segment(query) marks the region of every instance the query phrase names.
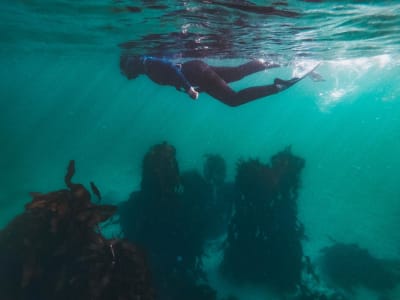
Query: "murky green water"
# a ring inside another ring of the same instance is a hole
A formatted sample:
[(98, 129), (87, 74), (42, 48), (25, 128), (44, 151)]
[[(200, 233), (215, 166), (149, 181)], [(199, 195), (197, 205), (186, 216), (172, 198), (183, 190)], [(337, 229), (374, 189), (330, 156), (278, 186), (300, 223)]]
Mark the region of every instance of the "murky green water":
[[(237, 44), (229, 55), (224, 47), (219, 56), (217, 45), (205, 60), (216, 65), (237, 64), (259, 52), (261, 57), (269, 57), (275, 48), (280, 50), (278, 60), (290, 62), (289, 66), (255, 74), (234, 85), (235, 89), (269, 83), (276, 77), (289, 78), (296, 69), (296, 63), (321, 61), (318, 71), (326, 81), (316, 83), (308, 79), (281, 93), (237, 108), (228, 107), (203, 93), (197, 102), (171, 87), (158, 86), (145, 77), (130, 81), (121, 76), (118, 66), (119, 44), (136, 40), (140, 46), (128, 49), (133, 52), (148, 50), (143, 39), (145, 34), (179, 32), (186, 21), (189, 32), (210, 34), (217, 27), (229, 27), (227, 23), (216, 25), (214, 19), (197, 19), (193, 10), (211, 6), (202, 1), (184, 2), (165, 1), (168, 8), (146, 8), (147, 2), (134, 3), (143, 11), (131, 13), (122, 10), (129, 4), (115, 1), (86, 1), (80, 4), (59, 1), (49, 6), (37, 1), (6, 2), (2, 14), (4, 22), (0, 27), (3, 36), (0, 75), (0, 139), (2, 146), (0, 161), (0, 224), (4, 225), (22, 210), (32, 191), (48, 192), (62, 187), (66, 165), (70, 159), (75, 159), (77, 167), (76, 181), (85, 183), (94, 180), (108, 201), (116, 203), (126, 200), (131, 192), (139, 187), (143, 154), (155, 143), (167, 141), (176, 147), (180, 169), (202, 168), (204, 153), (219, 153), (227, 160), (228, 179), (233, 181), (237, 159), (257, 157), (264, 161), (288, 145), (292, 145), (292, 150), (306, 160), (298, 202), (300, 220), (304, 223), (307, 239), (303, 244), (305, 253), (314, 258), (332, 239), (345, 243), (357, 243), (379, 258), (399, 260), (400, 238), (400, 192), (398, 172), (400, 168), (400, 105), (398, 35), (399, 6), (392, 1), (344, 3), (289, 3), (283, 8), (305, 14), (295, 19), (273, 16), (269, 28), (265, 16), (218, 6), (212, 7), (236, 19), (245, 19), (249, 30), (261, 22), (266, 22), (256, 30), (265, 34), (259, 44), (250, 36), (251, 47), (244, 45), (242, 57)], [(285, 24), (297, 30), (287, 42), (278, 34)], [(195, 16), (191, 19), (186, 15), (173, 17), (166, 15), (185, 8)], [(377, 299), (375, 295), (361, 290), (354, 299)], [(169, 45), (165, 51), (176, 56), (185, 49), (178, 46), (175, 54)], [(281, 39), (269, 48), (267, 35)], [(263, 299), (249, 294), (246, 299)], [(393, 291), (389, 299), (397, 299)], [(324, 24), (315, 24), (324, 18)]]

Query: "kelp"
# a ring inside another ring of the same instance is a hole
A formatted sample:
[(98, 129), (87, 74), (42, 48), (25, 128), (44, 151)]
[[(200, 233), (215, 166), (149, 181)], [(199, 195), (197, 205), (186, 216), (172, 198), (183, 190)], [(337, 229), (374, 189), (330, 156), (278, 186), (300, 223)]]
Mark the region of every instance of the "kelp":
[(303, 227), (297, 217), (297, 203), (298, 189), (300, 185), (300, 173), (305, 164), (303, 159), (292, 154), (291, 148), (288, 147), (272, 157), (270, 164), (265, 164), (257, 159), (240, 160), (237, 165), (237, 171), (235, 182), (239, 195), (236, 199), (233, 216), (229, 225), (228, 234), (225, 244), (224, 256), (221, 268), (223, 274), (234, 281), (242, 283), (250, 283), (267, 284), (274, 288), (285, 291), (292, 291), (300, 284), (301, 280), (303, 249), (302, 251), (301, 240), (304, 236)]
[(207, 236), (207, 200), (211, 198), (210, 189), (206, 190), (208, 185), (198, 172), (188, 172), (180, 173), (176, 155), (175, 147), (165, 142), (151, 147), (143, 158), (142, 171), (141, 189), (132, 193), (128, 201), (120, 205), (119, 210), (122, 230), (127, 239), (133, 241), (145, 249), (148, 254), (157, 292), (157, 299), (215, 299), (216, 295), (214, 290), (206, 284), (201, 259), (204, 252), (204, 246)]
[(366, 249), (356, 244), (348, 244), (336, 242), (334, 244), (321, 250), (320, 264), (321, 270), (331, 283), (339, 287), (349, 291), (361, 286), (375, 291), (382, 292), (393, 289), (400, 281), (400, 273), (399, 262), (391, 262), (376, 258)]
[[(138, 247), (124, 240), (118, 239), (107, 240), (101, 233), (99, 229), (99, 224), (109, 219), (116, 211), (116, 207), (112, 205), (100, 205), (92, 203), (90, 192), (81, 184), (72, 183), (72, 178), (75, 172), (75, 162), (71, 161), (68, 167), (65, 182), (68, 188), (44, 194), (40, 193), (32, 193), (33, 200), (25, 205), (25, 211), (13, 219), (0, 233), (0, 295), (3, 300), (48, 299), (100, 299), (114, 299), (125, 300), (138, 298), (149, 300), (153, 299), (153, 292), (149, 272), (144, 254)], [(100, 198), (100, 191), (92, 184), (93, 192)]]

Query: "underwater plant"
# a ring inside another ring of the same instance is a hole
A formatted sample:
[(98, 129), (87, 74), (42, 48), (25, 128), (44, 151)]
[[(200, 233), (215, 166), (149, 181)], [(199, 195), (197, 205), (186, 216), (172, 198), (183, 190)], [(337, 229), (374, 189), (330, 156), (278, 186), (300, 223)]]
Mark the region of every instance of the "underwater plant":
[(187, 172), (180, 175), (175, 148), (171, 145), (165, 142), (151, 147), (143, 158), (141, 189), (132, 193), (130, 198), (119, 206), (121, 227), (125, 237), (144, 248), (148, 254), (150, 264), (157, 292), (157, 299), (215, 299), (215, 292), (205, 284), (201, 286), (198, 282), (205, 279), (202, 269), (201, 258), (203, 254), (206, 237), (206, 224), (207, 220), (205, 207), (206, 199), (211, 197), (204, 179), (196, 172)]
[(238, 161), (235, 183), (239, 196), (235, 198), (234, 214), (229, 225), (228, 235), (225, 243), (224, 256), (221, 266), (222, 273), (229, 278), (237, 282), (267, 284), (274, 288), (285, 291), (294, 290), (301, 280), (303, 250), (300, 240), (304, 237), (303, 228), (297, 217), (297, 199), (300, 182), (300, 173), (304, 166), (304, 159), (293, 155), (291, 149), (287, 148), (273, 156), (270, 164), (264, 164), (257, 159), (242, 160)]
[(164, 141), (163, 143), (155, 145), (146, 153), (142, 163), (142, 173), (141, 190), (146, 193), (153, 193), (165, 195), (174, 195), (180, 185), (179, 170), (178, 164), (175, 158), (176, 152), (175, 148)]
[(320, 267), (322, 272), (333, 285), (340, 287), (351, 292), (355, 288), (361, 286), (379, 292), (390, 290), (394, 288), (400, 281), (400, 275), (399, 262), (387, 261), (376, 258), (370, 254), (368, 250), (363, 248), (356, 244), (347, 244), (335, 242), (332, 246), (326, 247), (321, 250), (322, 254), (320, 258)]
[(212, 197), (209, 210), (211, 214), (209, 220), (210, 233), (209, 237), (214, 238), (226, 233), (232, 213), (234, 199), (237, 195), (234, 183), (225, 181), (226, 177), (226, 164), (224, 159), (221, 155), (215, 154), (206, 154), (203, 168), (203, 175), (210, 188), (212, 193)]
[(226, 165), (225, 161), (222, 156), (221, 156), (217, 154), (206, 154), (205, 156), (204, 154), (205, 160), (203, 168), (203, 173), (204, 177), (207, 182), (208, 183), (214, 186), (220, 186), (224, 183), (226, 176)]
[[(119, 299), (153, 299), (153, 290), (150, 279), (150, 275), (144, 255), (137, 247), (124, 240), (117, 239), (109, 240), (103, 237), (99, 229), (99, 224), (108, 219), (115, 213), (117, 207), (110, 205), (99, 205), (92, 203), (90, 193), (82, 184), (76, 184), (71, 181), (75, 171), (75, 163), (71, 160), (65, 178), (65, 182), (68, 188), (45, 194), (33, 193), (33, 200), (26, 204), (24, 212), (13, 219), (0, 233), (0, 294), (2, 300), (29, 299), (57, 299), (66, 300), (75, 299), (79, 300), (94, 299), (98, 300)], [(100, 194), (96, 187), (93, 191), (96, 196)]]

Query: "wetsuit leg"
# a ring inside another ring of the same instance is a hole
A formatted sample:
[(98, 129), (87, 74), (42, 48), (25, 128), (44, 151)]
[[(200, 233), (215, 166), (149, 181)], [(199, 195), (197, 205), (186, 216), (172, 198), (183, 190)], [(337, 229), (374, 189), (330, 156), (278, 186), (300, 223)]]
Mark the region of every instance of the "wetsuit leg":
[(287, 81), (278, 79), (275, 80), (274, 84), (247, 88), (240, 91), (236, 92), (229, 87), (227, 83), (214, 69), (214, 68), (199, 60), (185, 62), (182, 66), (182, 71), (185, 76), (192, 85), (207, 93), (211, 96), (230, 106), (238, 106), (260, 98), (268, 96), (279, 92), (287, 88), (297, 82), (297, 78), (292, 80)]
[(228, 83), (240, 80), (245, 77), (254, 73), (268, 69), (273, 68), (281, 66), (278, 64), (263, 62), (259, 60), (254, 60), (247, 63), (234, 67), (229, 67), (211, 66), (212, 69), (221, 77)]

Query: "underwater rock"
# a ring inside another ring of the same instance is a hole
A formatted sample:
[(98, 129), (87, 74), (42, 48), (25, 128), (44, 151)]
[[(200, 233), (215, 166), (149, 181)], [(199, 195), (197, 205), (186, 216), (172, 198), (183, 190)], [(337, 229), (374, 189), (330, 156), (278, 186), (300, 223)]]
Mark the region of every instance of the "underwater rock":
[(335, 243), (334, 245), (325, 248), (321, 250), (322, 254), (320, 261), (321, 270), (333, 284), (350, 291), (357, 287), (361, 286), (376, 291), (386, 291), (394, 288), (400, 281), (399, 273), (395, 271), (391, 268), (400, 265), (397, 263), (388, 264), (386, 261), (378, 259), (372, 256), (369, 251), (360, 247), (356, 244)]
[(301, 280), (303, 250), (301, 244), (301, 240), (304, 236), (303, 228), (297, 218), (297, 192), (300, 181), (300, 173), (305, 164), (303, 159), (293, 155), (289, 147), (270, 158), (271, 165), (261, 163), (259, 160), (251, 159), (246, 161), (242, 160), (238, 161), (235, 183), (240, 194), (234, 205), (234, 214), (230, 223), (224, 251), (224, 256), (221, 268), (223, 274), (237, 282), (244, 283), (267, 284), (279, 290), (288, 291), (294, 290)]
[(32, 201), (25, 206), (25, 211), (13, 219), (5, 228), (0, 231), (0, 294), (2, 300), (55, 299), (67, 300), (74, 299), (81, 300), (94, 299), (98, 300), (119, 299), (139, 299), (153, 300), (153, 293), (149, 273), (144, 255), (137, 247), (123, 240), (106, 240), (99, 231), (99, 224), (108, 219), (115, 213), (117, 207), (110, 205), (97, 205), (91, 202), (90, 193), (83, 185), (71, 183), (72, 178), (75, 172), (75, 164), (71, 160), (65, 178), (65, 183), (70, 188), (44, 194), (34, 193)]

